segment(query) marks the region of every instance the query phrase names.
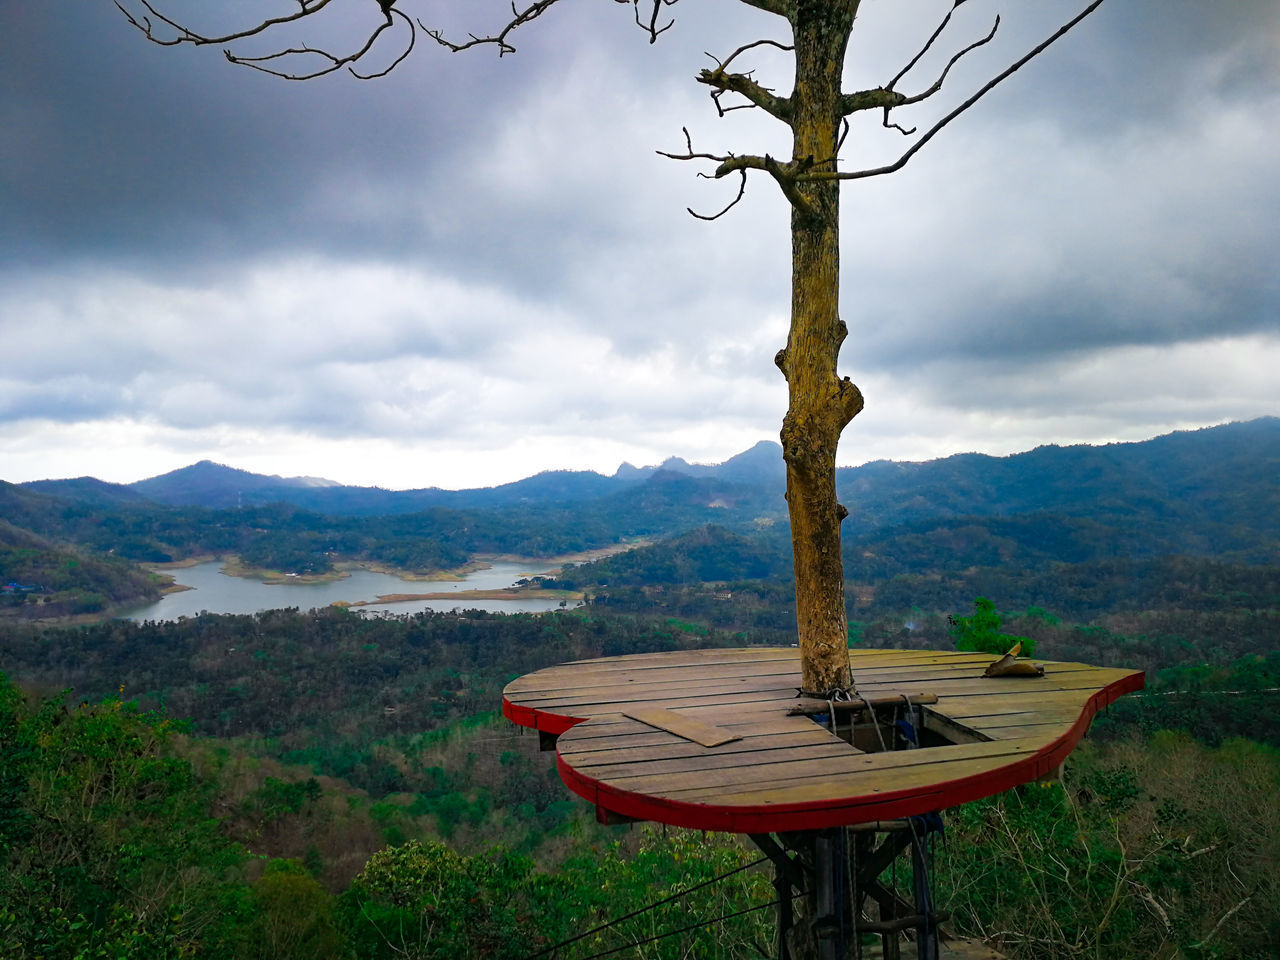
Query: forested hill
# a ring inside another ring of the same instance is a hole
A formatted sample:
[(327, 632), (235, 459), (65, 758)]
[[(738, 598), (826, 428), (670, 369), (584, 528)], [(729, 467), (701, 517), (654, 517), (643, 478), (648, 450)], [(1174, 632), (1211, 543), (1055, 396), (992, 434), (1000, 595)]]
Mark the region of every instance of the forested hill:
[[(838, 487), (848, 507), (874, 526), (932, 517), (1017, 513), (1041, 510), (1085, 516), (1139, 499), (1186, 501), (1233, 522), (1256, 504), (1230, 494), (1242, 484), (1271, 486), (1271, 506), (1280, 505), (1274, 479), (1280, 466), (1280, 417), (1265, 417), (1246, 422), (1170, 434), (1147, 441), (1096, 446), (1045, 446), (1003, 458), (967, 453), (920, 463), (881, 461), (838, 470)], [(263, 476), (206, 461), (125, 486), (88, 479), (35, 481), (21, 486), (82, 504), (136, 503), (144, 499), (160, 504), (224, 509), (280, 502), (327, 515), (375, 516), (418, 512), (428, 508), (482, 509), (555, 503), (579, 503), (635, 489), (661, 473), (676, 474), (780, 496), (785, 480), (780, 448), (777, 443), (763, 442), (719, 465), (698, 465), (674, 457), (655, 467), (621, 466), (612, 477), (585, 471), (550, 471), (501, 486), (453, 491), (434, 488), (400, 491), (341, 485), (318, 479)], [(1280, 510), (1271, 510), (1272, 521), (1280, 524)]]
[(838, 490), (857, 521), (873, 526), (917, 520), (971, 515), (1020, 514), (1042, 511), (1098, 520), (1141, 512), (1175, 521), (1196, 515), (1225, 525), (1262, 525), (1268, 534), (1280, 533), (1280, 417), (1265, 417), (1251, 421), (1165, 435), (1148, 441), (1097, 446), (1045, 446), (1003, 458), (969, 453), (921, 463), (876, 462), (838, 472)]
[[(325, 573), (338, 561), (370, 562), (415, 572), (454, 567), (479, 554), (552, 556), (613, 545), (634, 538), (676, 537), (713, 523), (723, 531), (686, 538), (647, 555), (575, 575), (587, 584), (787, 577), (789, 541), (777, 445), (761, 444), (719, 466), (694, 466), (672, 459), (657, 468), (622, 467), (613, 478), (591, 473), (546, 473), (490, 490), (401, 492), (331, 485), (308, 477), (283, 480), (204, 463), (127, 487), (86, 478), (0, 486), (0, 514), (18, 534), (48, 544), (47, 570), (56, 551), (142, 562), (175, 560), (203, 554), (237, 554), (250, 567), (301, 573)], [(967, 454), (921, 463), (878, 462), (838, 471), (839, 494), (852, 514), (844, 526), (847, 576), (854, 583), (873, 584), (904, 576), (953, 575), (974, 568), (1045, 572), (1060, 563), (1096, 563), (1184, 554), (1238, 564), (1280, 563), (1280, 418), (1265, 418), (1140, 442), (1102, 446), (1046, 447), (1004, 458)], [(120, 590), (119, 568), (81, 564), (76, 568), (83, 591), (115, 598)], [(29, 577), (10, 550), (0, 569), (0, 583)], [(457, 506), (421, 506), (424, 500), (448, 495)], [(325, 497), (332, 506), (326, 512), (307, 505)]]

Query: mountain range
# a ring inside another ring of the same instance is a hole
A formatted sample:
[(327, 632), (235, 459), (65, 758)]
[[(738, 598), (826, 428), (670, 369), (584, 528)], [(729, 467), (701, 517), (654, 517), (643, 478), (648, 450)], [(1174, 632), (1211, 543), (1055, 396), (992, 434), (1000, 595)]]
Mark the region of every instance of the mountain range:
[[(968, 453), (925, 462), (876, 461), (836, 471), (839, 495), (852, 514), (845, 527), (868, 529), (932, 519), (967, 516), (1006, 516), (1046, 510), (1072, 517), (1145, 516), (1161, 527), (1180, 521), (1229, 529), (1245, 527), (1273, 536), (1280, 531), (1280, 417), (1266, 417), (1193, 431), (1176, 432), (1145, 441), (1102, 445), (1046, 446), (1004, 457)], [(22, 489), (92, 506), (156, 504), (223, 509), (281, 503), (331, 516), (382, 516), (414, 513), (435, 507), (468, 510), (579, 503), (633, 491), (673, 474), (705, 482), (709, 506), (723, 493), (722, 500), (748, 500), (751, 510), (776, 497), (771, 512), (782, 516), (785, 473), (779, 444), (765, 441), (717, 465), (691, 464), (673, 457), (656, 466), (621, 465), (611, 477), (588, 471), (549, 471), (499, 486), (454, 491), (436, 488), (396, 491), (373, 487), (346, 486), (317, 478), (265, 476), (206, 461), (125, 486), (89, 478), (21, 483)]]
[[(0, 485), (0, 583), (75, 568), (73, 552), (117, 562), (170, 560), (213, 553), (238, 555), (252, 568), (322, 573), (341, 560), (363, 561), (415, 571), (453, 567), (478, 554), (554, 556), (640, 539), (676, 537), (712, 523), (725, 532), (660, 545), (625, 577), (622, 561), (600, 569), (597, 578), (642, 580), (660, 567), (679, 580), (723, 567), (717, 580), (749, 570), (768, 570), (771, 578), (788, 576), (789, 542), (781, 451), (776, 443), (761, 443), (719, 465), (696, 465), (675, 457), (653, 467), (621, 466), (614, 475), (554, 470), (501, 486), (453, 491), (432, 488), (402, 491), (340, 485), (319, 479), (263, 476), (206, 461), (125, 486), (87, 477)], [(1267, 417), (1130, 443), (1042, 447), (1003, 458), (969, 453), (918, 463), (879, 461), (837, 470), (838, 493), (851, 514), (843, 527), (848, 578), (868, 584), (906, 575), (981, 567), (1048, 571), (1056, 564), (1183, 555), (1241, 564), (1280, 564), (1280, 418)]]

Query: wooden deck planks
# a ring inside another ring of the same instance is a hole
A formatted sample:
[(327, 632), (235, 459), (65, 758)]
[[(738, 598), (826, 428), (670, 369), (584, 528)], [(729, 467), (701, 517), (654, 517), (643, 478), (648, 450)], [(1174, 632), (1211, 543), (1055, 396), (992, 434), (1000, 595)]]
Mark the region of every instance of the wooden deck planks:
[[(562, 751), (562, 755), (572, 759), (573, 766), (579, 769), (640, 762), (675, 761), (691, 758), (702, 759), (792, 747), (845, 743), (823, 728), (810, 724), (813, 729), (744, 737), (721, 746), (708, 748), (695, 744), (668, 743), (635, 745), (613, 744), (594, 750)], [(575, 742), (565, 745), (571, 748), (579, 745)]]
[[(850, 656), (859, 693), (870, 697), (934, 692), (940, 699), (928, 710), (973, 732), (962, 738), (978, 742), (884, 753), (862, 753), (806, 717), (787, 717), (799, 680), (798, 651), (793, 648), (748, 648), (642, 654), (560, 665), (514, 680), (503, 692), (510, 716), (529, 725), (565, 729), (557, 744), (562, 775), (574, 790), (613, 812), (712, 829), (800, 829), (947, 806), (947, 797), (973, 798), (1031, 779), (1061, 760), (1083, 732), (1094, 709), (1141, 685), (1141, 674), (1074, 663), (1047, 663), (1044, 678), (983, 678), (992, 655), (944, 651), (856, 650)], [(705, 724), (737, 739), (710, 747), (622, 716), (626, 711), (643, 717), (648, 710), (689, 723), (689, 730)], [(571, 726), (566, 718), (586, 719)]]
[[(815, 778), (824, 781), (840, 779), (845, 790), (856, 782), (855, 792), (875, 792), (902, 781), (905, 771), (927, 769), (927, 777), (936, 780), (939, 769), (945, 767), (953, 771), (974, 763), (982, 764), (992, 759), (1033, 751), (1044, 742), (1038, 737), (988, 742), (941, 748), (899, 751), (893, 753), (863, 754), (850, 749), (825, 755), (815, 747), (780, 752), (765, 762), (719, 769), (713, 778), (702, 771), (678, 771), (641, 774), (633, 769), (611, 776), (601, 776), (593, 770), (593, 777), (616, 788), (684, 799), (711, 797), (727, 799), (747, 791), (774, 788), (781, 784), (807, 792), (813, 785), (803, 782)], [(657, 771), (666, 765), (660, 763), (653, 765)]]
[(825, 742), (817, 741), (732, 753), (706, 753), (702, 755), (635, 762), (620, 762), (574, 767), (591, 775), (595, 779), (628, 789), (631, 781), (643, 781), (657, 786), (656, 792), (665, 793), (685, 782), (684, 777), (693, 777), (692, 784), (701, 785), (739, 782), (736, 778), (754, 770), (773, 769), (775, 765), (848, 760), (858, 755), (845, 743), (833, 738)]

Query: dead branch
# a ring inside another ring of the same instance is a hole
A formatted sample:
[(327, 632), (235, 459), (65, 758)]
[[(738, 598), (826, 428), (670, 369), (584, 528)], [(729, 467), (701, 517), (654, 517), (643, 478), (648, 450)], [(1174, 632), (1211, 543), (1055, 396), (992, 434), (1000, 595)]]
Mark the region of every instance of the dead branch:
[(921, 59), (929, 50), (948, 25), (953, 14), (966, 0), (955, 0), (952, 7), (947, 13), (939, 25), (917, 54), (912, 58), (886, 86), (886, 89), (892, 90), (903, 77), (912, 70)]
[(939, 76), (931, 86), (919, 94), (906, 97), (898, 104), (899, 106), (917, 103), (929, 98), (941, 90), (946, 78), (951, 70), (964, 56), (994, 39), (1000, 24), (1000, 18), (998, 14), (990, 31), (986, 36), (966, 46), (952, 56)]
[[(714, 87), (711, 97), (720, 116), (731, 110), (758, 107), (777, 119), (790, 123), (792, 105), (789, 98), (775, 96), (771, 90), (756, 83), (749, 74), (733, 74), (724, 72), (722, 68), (704, 69), (696, 76), (697, 82)], [(746, 99), (749, 103), (726, 107), (721, 104), (720, 97), (727, 92), (737, 93)]]
[[(117, 0), (113, 0), (129, 22), (143, 33), (147, 39), (160, 45), (170, 46), (188, 43), (195, 45), (222, 45), (258, 35), (281, 25), (296, 22), (323, 10), (333, 0), (298, 0), (299, 10), (289, 15), (265, 20), (254, 26), (241, 31), (217, 36), (210, 36), (199, 34), (160, 13), (148, 0), (136, 0), (146, 10), (149, 16), (135, 17)], [(174, 31), (175, 36), (167, 39), (154, 34), (152, 19), (158, 21)]]
[(661, 156), (680, 161), (705, 160), (716, 162), (717, 166), (710, 175), (700, 174), (711, 179), (720, 179), (736, 171), (743, 175), (744, 185), (735, 201), (715, 216), (700, 215), (688, 208), (690, 213), (700, 219), (716, 219), (734, 206), (741, 199), (745, 184), (746, 170), (761, 170), (770, 174), (793, 206), (805, 216), (816, 216), (816, 211), (811, 202), (798, 191), (797, 182), (814, 166), (811, 158), (782, 163), (770, 156), (724, 154), (719, 155), (694, 151), (688, 129), (682, 128), (686, 141), (686, 151), (682, 153), (655, 151)]
[(1102, 4), (1105, 0), (1095, 0), (1053, 34), (984, 85), (977, 91), (936, 123), (893, 163), (880, 167), (848, 172), (830, 171), (812, 171), (800, 177), (801, 180), (854, 180), (889, 174), (901, 169), (917, 152), (948, 124), (972, 107), (988, 93), (1069, 32)]
[(455, 53), (482, 45), (497, 45), (499, 57), (515, 52), (516, 48), (506, 40), (513, 31), (537, 19), (555, 4), (559, 0), (538, 0), (523, 10), (518, 10), (513, 1), (512, 6), (512, 17), (498, 34), (479, 36), (471, 33), (468, 40), (462, 43), (455, 43), (444, 37), (441, 30), (428, 28), (419, 19), (418, 26), (437, 43)]
[[(679, 0), (651, 0), (651, 15), (647, 24), (641, 21), (640, 8), (641, 0), (631, 0), (635, 13), (635, 23), (649, 34), (651, 44), (656, 42), (657, 36), (674, 26), (674, 17), (664, 26), (658, 29), (657, 24), (661, 7), (674, 5)], [(623, 0), (616, 0), (616, 2), (623, 2)]]
[(1253, 894), (1250, 894), (1225, 913), (1219, 920), (1212, 930), (1198, 943), (1191, 946), (1196, 949), (1202, 948), (1208, 944), (1220, 931), (1226, 922), (1252, 899)]
[[(999, 28), (1000, 20), (998, 15), (989, 33), (985, 36), (963, 48), (952, 56), (934, 83), (919, 94), (905, 95), (893, 90), (894, 86), (918, 59), (919, 55), (884, 87), (842, 96), (841, 109), (843, 115), (866, 109), (883, 108), (886, 112), (885, 126), (900, 127), (888, 124), (888, 111), (896, 107), (917, 103), (929, 98), (940, 91), (950, 71), (963, 57), (993, 40)], [(939, 27), (926, 45), (927, 49), (943, 28)]]
[[(465, 42), (454, 42), (445, 37), (442, 30), (429, 28), (419, 19), (418, 26), (437, 43), (454, 53), (484, 45), (497, 46), (499, 57), (515, 52), (516, 48), (507, 38), (516, 30), (539, 18), (560, 0), (537, 0), (529, 6), (520, 11), (512, 2), (511, 17), (498, 33), (482, 36), (471, 33)], [(673, 18), (659, 28), (660, 11), (665, 6), (673, 6), (679, 0), (615, 0), (616, 3), (633, 6), (636, 24), (649, 35), (650, 43), (656, 42), (658, 36), (675, 25)], [(647, 24), (641, 17), (641, 3), (650, 3), (650, 13)]]
[[(416, 31), (412, 20), (392, 6), (394, 0), (378, 0), (383, 19), (367, 36), (363, 44), (353, 51), (342, 54), (311, 46), (291, 47), (264, 56), (244, 57), (236, 55), (226, 46), (240, 40), (260, 35), (278, 27), (299, 21), (322, 11), (333, 0), (298, 0), (299, 10), (286, 16), (270, 18), (244, 30), (218, 35), (201, 34), (159, 12), (149, 0), (136, 0), (147, 11), (146, 15), (134, 15), (117, 0), (113, 0), (126, 19), (150, 41), (165, 46), (188, 44), (195, 46), (217, 45), (224, 47), (224, 55), (229, 62), (288, 80), (309, 80), (346, 68), (358, 79), (372, 79), (386, 75), (408, 56), (416, 43)], [(409, 29), (409, 37), (404, 49), (385, 68), (369, 73), (360, 73), (354, 67), (370, 53), (379, 38), (396, 23), (393, 17), (399, 17)], [(292, 61), (300, 58), (318, 58), (325, 63), (319, 69), (297, 72), (266, 65), (281, 61)], [(156, 23), (162, 24), (173, 32), (173, 36), (162, 36), (156, 32)]]
[[(303, 20), (324, 11), (334, 0), (296, 0), (297, 9), (286, 15), (271, 17), (244, 29), (216, 35), (201, 33), (160, 12), (154, 0), (132, 0), (143, 13), (133, 13), (124, 4), (130, 0), (112, 0), (127, 20), (151, 42), (166, 46), (189, 44), (197, 46), (214, 45), (224, 46), (224, 54), (229, 62), (285, 79), (300, 80), (312, 79), (346, 68), (358, 79), (370, 79), (385, 76), (403, 61), (414, 48), (419, 28), (439, 44), (454, 52), (488, 44), (495, 45), (500, 56), (516, 51), (508, 37), (517, 29), (539, 18), (560, 0), (537, 0), (521, 10), (512, 3), (510, 20), (498, 32), (487, 36), (470, 34), (468, 40), (456, 43), (444, 36), (443, 31), (430, 28), (395, 9), (395, 0), (376, 0), (382, 19), (353, 51), (339, 52), (309, 45), (293, 46), (260, 56), (240, 56), (227, 46)], [(385, 67), (371, 72), (359, 72), (354, 65), (364, 60), (384, 33), (396, 25), (398, 17), (409, 29), (408, 39), (403, 50)], [(661, 8), (674, 5), (679, 0), (614, 0), (633, 7), (637, 24), (648, 34), (652, 43), (675, 23), (673, 19), (659, 26)], [(324, 63), (319, 69), (295, 71), (283, 66), (301, 58), (319, 59)], [(641, 4), (649, 4), (647, 21), (641, 17)]]
[(740, 186), (737, 196), (724, 209), (713, 215), (703, 215), (696, 212), (690, 207), (686, 208), (689, 213), (696, 218), (702, 220), (710, 221), (718, 219), (724, 215), (741, 201), (745, 193), (747, 178), (747, 174), (745, 169), (740, 171)]
[[(717, 60), (719, 70), (725, 70), (736, 57), (748, 50), (765, 45), (772, 46), (784, 52), (794, 51), (794, 46), (785, 44), (767, 38), (750, 42), (739, 47), (723, 61)], [(708, 53), (707, 56), (717, 59)]]
[(686, 153), (678, 154), (659, 150), (655, 152), (659, 155), (675, 160), (687, 161), (701, 159), (715, 161), (719, 163), (732, 159), (733, 154), (719, 155), (693, 152), (691, 137), (686, 127), (682, 127), (686, 142)]
[[(260, 57), (238, 57), (229, 50), (224, 50), (224, 55), (229, 62), (288, 80), (310, 80), (336, 71), (346, 66), (351, 74), (359, 79), (373, 79), (387, 75), (407, 57), (414, 47), (416, 40), (416, 31), (411, 19), (399, 11), (388, 9), (386, 20), (371, 33), (362, 47), (349, 54), (338, 56), (321, 49), (308, 47), (290, 48)], [(409, 41), (402, 52), (385, 68), (368, 74), (358, 73), (353, 65), (361, 60), (370, 51), (380, 35), (393, 25), (392, 15), (402, 18), (409, 28)], [(328, 65), (310, 72), (295, 73), (263, 65), (272, 61), (300, 57), (306, 55), (316, 56), (328, 61)]]

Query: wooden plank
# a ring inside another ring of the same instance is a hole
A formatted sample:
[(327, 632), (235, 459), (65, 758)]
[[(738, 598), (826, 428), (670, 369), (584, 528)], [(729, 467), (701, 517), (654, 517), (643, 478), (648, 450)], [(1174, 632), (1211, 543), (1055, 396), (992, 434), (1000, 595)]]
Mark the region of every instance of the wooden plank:
[[(670, 734), (662, 740), (642, 740), (645, 734), (589, 739), (560, 745), (560, 754), (576, 768), (612, 761), (605, 759), (625, 751), (639, 759), (661, 759), (666, 756), (687, 756), (700, 751), (700, 746), (670, 741)], [(811, 723), (811, 729), (772, 727), (763, 730), (753, 726), (744, 728), (724, 727), (739, 734), (739, 740), (714, 748), (719, 751), (737, 752), (755, 749), (755, 743), (766, 749), (775, 742), (790, 744), (821, 742), (837, 739), (829, 731)]]
[[(770, 782), (763, 780), (722, 787), (705, 785), (683, 789), (666, 790), (652, 795), (678, 801), (711, 803), (718, 807), (747, 806), (787, 803), (811, 803), (825, 801), (873, 801), (877, 795), (915, 789), (931, 792), (942, 792), (946, 783), (996, 770), (1019, 758), (1034, 754), (1044, 743), (1039, 737), (1022, 741), (1001, 741), (939, 749), (958, 750), (966, 747), (1004, 749), (988, 756), (952, 760), (941, 764), (929, 763), (895, 769), (868, 770), (841, 774), (819, 773), (789, 775)], [(627, 781), (620, 781), (616, 786), (628, 790)], [(811, 765), (816, 772), (821, 763)]]
[[(782, 656), (764, 659), (721, 658), (711, 662), (702, 659), (688, 664), (684, 658), (640, 665), (626, 665), (610, 660), (603, 666), (598, 662), (586, 662), (551, 667), (512, 681), (503, 692), (510, 698), (526, 704), (531, 698), (563, 695), (570, 691), (596, 689), (606, 683), (610, 687), (646, 683), (680, 683), (705, 680), (720, 681), (747, 676), (785, 676), (790, 684), (798, 676), (799, 666), (794, 650), (782, 650)], [(978, 677), (994, 658), (984, 654), (935, 654), (891, 661), (881, 657), (861, 657), (855, 675), (860, 685), (880, 684), (906, 678), (937, 678)], [(1050, 664), (1048, 668), (1052, 674), (1096, 669), (1077, 664)], [(601, 693), (601, 701), (607, 699), (607, 694)]]
[(621, 683), (602, 683), (519, 694), (519, 703), (541, 709), (546, 704), (561, 702), (611, 702), (616, 699), (659, 698), (672, 695), (687, 696), (700, 693), (710, 696), (717, 693), (749, 692), (764, 689), (784, 689), (794, 694), (800, 674), (783, 673), (723, 678), (702, 678), (684, 679), (667, 675), (647, 681), (625, 681)]
[(827, 744), (841, 741), (827, 733), (825, 738), (819, 735), (822, 731), (800, 733), (796, 732), (747, 737), (713, 748), (704, 748), (696, 744), (639, 745), (612, 749), (601, 749), (570, 754), (565, 757), (573, 768), (585, 772), (604, 766), (626, 763), (654, 763), (680, 759), (743, 754), (758, 750), (763, 751), (782, 747)]
[[(778, 701), (786, 700), (788, 709), (795, 693), (793, 686), (764, 686), (754, 690), (755, 684), (745, 683), (742, 689), (714, 689), (703, 695), (698, 694), (699, 687), (674, 687), (660, 696), (646, 696), (643, 691), (627, 692), (611, 697), (595, 697), (584, 694), (535, 701), (528, 705), (540, 710), (574, 715), (621, 711), (626, 705), (647, 702), (670, 709), (686, 706), (739, 703), (767, 700)], [(1102, 678), (1092, 679), (1086, 674), (1072, 674), (1060, 679), (1050, 677), (1006, 678), (992, 679), (976, 677), (952, 680), (934, 680), (918, 685), (862, 684), (858, 689), (868, 696), (909, 695), (927, 690), (942, 697), (989, 696), (1008, 688), (1010, 695), (1029, 693), (1040, 695), (1072, 690), (1087, 690), (1092, 692), (1112, 681)]]
[(714, 747), (741, 738), (721, 728), (692, 717), (684, 716), (669, 710), (650, 707), (622, 710), (624, 715), (656, 728), (667, 731), (685, 739), (698, 743), (705, 747)]
[(504, 693), (525, 695), (560, 689), (565, 690), (597, 686), (604, 682), (615, 684), (633, 682), (638, 683), (726, 679), (744, 676), (800, 676), (799, 662), (793, 658), (778, 660), (716, 663), (693, 665), (601, 670), (572, 669), (568, 667), (556, 667), (530, 674), (512, 681), (504, 689)]
[(590, 715), (594, 712), (607, 713), (620, 713), (629, 705), (650, 704), (668, 709), (675, 709), (685, 706), (717, 706), (753, 702), (764, 702), (777, 705), (780, 701), (785, 701), (788, 708), (794, 699), (794, 687), (774, 687), (765, 689), (738, 693), (724, 692), (709, 696), (699, 696), (687, 690), (674, 692), (671, 696), (647, 697), (642, 694), (618, 697), (608, 700), (595, 700), (585, 697), (571, 697), (564, 700), (536, 704), (536, 709), (554, 713), (562, 712), (575, 715), (581, 712)]
[(1080, 708), (1066, 710), (1049, 710), (1030, 712), (1023, 712), (966, 718), (962, 723), (972, 729), (983, 730), (993, 727), (1007, 727), (1051, 723), (1056, 723), (1068, 726), (1076, 720), (1080, 713)]
[(749, 767), (727, 768), (713, 777), (702, 771), (668, 774), (643, 774), (638, 772), (606, 779), (587, 774), (602, 783), (631, 792), (672, 799), (709, 799), (729, 804), (738, 792), (771, 789), (794, 784), (799, 789), (818, 783), (840, 781), (844, 792), (852, 796), (884, 789), (877, 784), (892, 782), (907, 771), (929, 768), (932, 780), (947, 780), (955, 778), (951, 771), (969, 764), (1033, 752), (1046, 741), (1040, 737), (875, 754), (857, 753), (851, 749), (842, 755), (806, 757), (799, 751), (795, 757)]
[[(1028, 694), (1037, 696), (1067, 690), (1087, 689), (1095, 690), (1128, 674), (1122, 671), (1115, 677), (1101, 677), (1084, 671), (1025, 678), (983, 678), (980, 672), (886, 682), (865, 678), (858, 690), (869, 696), (886, 697), (929, 691), (944, 697), (1016, 696)], [(513, 702), (542, 709), (583, 705), (633, 702), (651, 692), (659, 698), (675, 695), (685, 697), (704, 693), (709, 700), (717, 694), (777, 689), (785, 700), (794, 698), (794, 687), (790, 674), (755, 678), (745, 677), (724, 681), (699, 681), (687, 683), (668, 679), (638, 684), (598, 685), (511, 698)]]
[(625, 787), (625, 783), (638, 778), (645, 778), (645, 782), (665, 782), (665, 778), (688, 775), (704, 785), (723, 782), (724, 776), (735, 776), (741, 771), (760, 771), (778, 764), (804, 762), (846, 757), (860, 753), (848, 744), (834, 739), (826, 742), (815, 742), (736, 753), (719, 753), (705, 752), (698, 756), (677, 757), (634, 763), (601, 764), (584, 767), (574, 766), (575, 770), (600, 782)]
[[(1009, 695), (1050, 693), (1068, 690), (1085, 690), (1096, 691), (1130, 675), (1133, 671), (1106, 671), (1099, 675), (1091, 675), (1085, 672), (1071, 673), (1058, 677), (1048, 675), (1041, 677), (982, 678), (932, 681), (928, 684), (929, 691), (937, 693), (941, 697), (964, 696), (988, 696), (1009, 690)], [(859, 684), (860, 692), (864, 686), (871, 687), (867, 692), (879, 695), (888, 686), (872, 684)], [(904, 688), (902, 692), (914, 692)]]
[(1069, 709), (1084, 704), (1102, 685), (1096, 685), (1069, 690), (1048, 690), (1021, 694), (1015, 693), (980, 695), (949, 694), (941, 696), (939, 702), (931, 708), (966, 723), (968, 718), (1007, 713), (1032, 711), (1040, 709)]
[[(553, 666), (519, 678), (507, 686), (509, 692), (528, 692), (597, 684), (601, 675), (608, 675), (614, 682), (633, 675), (638, 678), (656, 671), (695, 672), (690, 674), (699, 678), (758, 673), (769, 663), (774, 673), (800, 672), (798, 652), (795, 648), (748, 648), (739, 650), (684, 651), (653, 654), (641, 654), (574, 662)], [(932, 665), (958, 666), (962, 664), (983, 667), (996, 658), (985, 654), (938, 651), (849, 651), (858, 673), (871, 679), (882, 670), (889, 676), (895, 671), (925, 668)]]
[(1050, 721), (1037, 724), (1027, 724), (1000, 726), (985, 726), (980, 728), (982, 732), (995, 739), (1001, 739), (1018, 738), (1039, 733), (1052, 733), (1056, 731), (1061, 732), (1070, 725), (1059, 721)]
[(675, 665), (695, 665), (700, 663), (737, 662), (756, 660), (776, 660), (791, 659), (799, 664), (799, 649), (794, 647), (760, 646), (740, 648), (709, 648), (693, 650), (634, 654), (567, 662), (556, 666), (592, 669), (614, 669), (627, 667), (646, 668), (660, 668)]

